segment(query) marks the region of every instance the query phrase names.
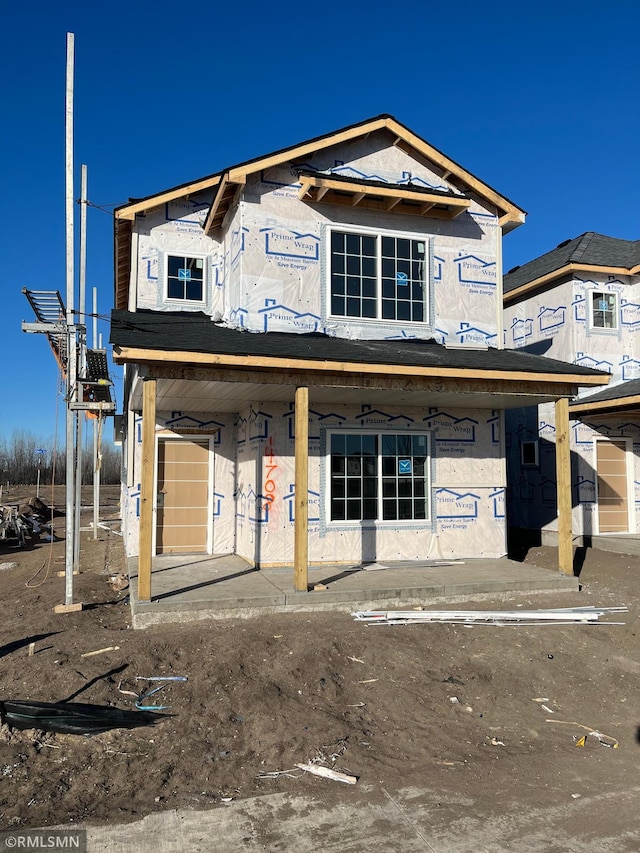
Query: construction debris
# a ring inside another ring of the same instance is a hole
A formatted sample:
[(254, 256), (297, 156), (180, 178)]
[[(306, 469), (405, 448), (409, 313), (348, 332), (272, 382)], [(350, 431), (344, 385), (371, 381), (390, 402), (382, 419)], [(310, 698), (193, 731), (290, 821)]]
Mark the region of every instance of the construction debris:
[[(547, 719), (546, 722), (577, 727), (587, 732), (587, 735), (592, 737), (599, 741), (601, 745), (610, 748), (619, 748), (619, 743), (616, 738), (606, 735), (593, 728), (571, 721), (564, 721)], [(575, 746), (584, 746), (586, 742), (586, 735), (576, 739)]]
[(298, 763), (294, 766), (304, 771), (321, 777), (348, 784), (353, 785), (357, 784), (357, 777), (350, 775), (316, 764), (311, 763), (307, 764)]
[[(565, 625), (570, 624), (597, 624), (601, 616), (611, 613), (625, 613), (629, 610), (626, 606), (614, 607), (602, 607), (587, 606), (583, 607), (506, 611), (452, 611), (361, 611), (351, 613), (356, 621), (362, 621), (368, 624), (380, 624), (401, 625), (421, 623), (457, 624), (468, 625), (494, 625), (498, 626), (513, 625), (535, 626), (547, 624)], [(602, 624), (615, 625), (626, 624), (617, 622), (607, 622)]]
[(101, 648), (101, 649), (81, 654), (80, 657), (85, 658), (93, 656), (112, 651), (116, 651), (121, 648), (118, 646), (111, 646), (109, 647)]
[(135, 681), (157, 682), (161, 682), (159, 686), (151, 689), (148, 688), (139, 693), (135, 706), (138, 710), (145, 711), (155, 711), (168, 710), (169, 706), (149, 704), (144, 704), (151, 696), (159, 692), (171, 682), (187, 682), (188, 677), (184, 676), (172, 676), (140, 677), (136, 676)]
[(16, 729), (36, 729), (48, 732), (89, 735), (107, 731), (114, 728), (125, 728), (129, 729), (152, 724), (163, 718), (156, 714), (122, 710), (108, 706), (101, 706), (78, 703), (58, 703), (8, 700), (0, 703), (0, 722)]

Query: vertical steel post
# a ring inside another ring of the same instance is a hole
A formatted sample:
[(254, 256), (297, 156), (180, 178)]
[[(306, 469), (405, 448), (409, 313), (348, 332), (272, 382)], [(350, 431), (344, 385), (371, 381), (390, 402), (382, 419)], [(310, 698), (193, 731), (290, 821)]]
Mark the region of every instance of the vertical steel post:
[(76, 338), (74, 320), (74, 267), (73, 136), (74, 46), (74, 33), (67, 33), (66, 84), (65, 111), (65, 176), (66, 262), (66, 310), (67, 340), (66, 411), (66, 503), (65, 574), (65, 606), (73, 605), (74, 531), (74, 415), (71, 405), (75, 394), (76, 372)]
[[(86, 376), (86, 321), (85, 310), (86, 268), (86, 235), (87, 165), (81, 164), (80, 226), (79, 257), (79, 304), (78, 323), (80, 327), (79, 334), (79, 371), (81, 376)], [(83, 412), (77, 412), (76, 437), (76, 466), (74, 529), (75, 533), (74, 546), (74, 569), (79, 571), (80, 553), (80, 522), (83, 450)]]
[[(101, 424), (102, 413), (93, 421), (93, 538), (98, 539), (99, 508), (100, 500), (100, 459), (99, 454), (98, 439), (100, 435), (99, 424)], [(92, 292), (93, 296), (92, 315), (93, 313), (92, 339), (92, 348), (96, 350), (98, 337), (97, 326), (97, 288), (94, 287)]]

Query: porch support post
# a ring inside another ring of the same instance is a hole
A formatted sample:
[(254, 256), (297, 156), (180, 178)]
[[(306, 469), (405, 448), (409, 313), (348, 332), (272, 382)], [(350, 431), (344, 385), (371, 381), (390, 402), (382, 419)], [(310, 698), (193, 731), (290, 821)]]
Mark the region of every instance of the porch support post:
[(308, 387), (297, 387), (295, 393), (295, 517), (294, 540), (294, 586), (296, 591), (308, 591), (308, 396)]
[(145, 379), (143, 385), (142, 428), (142, 450), (139, 539), (138, 580), (138, 601), (151, 601), (151, 579), (153, 524), (153, 494), (155, 475), (155, 438), (156, 416), (156, 379)]
[(558, 549), (559, 571), (567, 575), (573, 575), (572, 509), (571, 488), (571, 469), (568, 397), (557, 399), (555, 406), (556, 456), (557, 501), (558, 515)]

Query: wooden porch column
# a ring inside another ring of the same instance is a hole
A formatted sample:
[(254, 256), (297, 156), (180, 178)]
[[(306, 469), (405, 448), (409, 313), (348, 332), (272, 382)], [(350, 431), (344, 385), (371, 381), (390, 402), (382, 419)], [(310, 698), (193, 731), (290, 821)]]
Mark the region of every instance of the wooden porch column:
[(555, 402), (556, 454), (557, 499), (558, 515), (558, 549), (559, 571), (567, 575), (573, 575), (572, 513), (570, 440), (568, 398), (561, 398)]
[(154, 487), (155, 477), (155, 438), (156, 416), (156, 379), (145, 379), (143, 385), (142, 426), (142, 449), (139, 540), (138, 581), (138, 601), (151, 601), (151, 572), (152, 558)]
[(308, 591), (308, 395), (308, 387), (297, 387), (295, 393), (295, 512), (294, 543), (294, 586), (296, 591)]

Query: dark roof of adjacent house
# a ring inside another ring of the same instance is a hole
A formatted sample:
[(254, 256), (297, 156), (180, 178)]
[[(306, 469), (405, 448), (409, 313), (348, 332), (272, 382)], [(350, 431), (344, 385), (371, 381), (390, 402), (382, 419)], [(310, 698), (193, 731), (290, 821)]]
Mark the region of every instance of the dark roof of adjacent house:
[(479, 370), (581, 376), (607, 376), (605, 372), (517, 350), (497, 349), (448, 348), (434, 341), (403, 338), (390, 340), (358, 340), (333, 337), (320, 333), (303, 334), (276, 332), (254, 333), (217, 324), (208, 316), (200, 312), (160, 312), (145, 310), (134, 312), (114, 310), (111, 316), (110, 343), (116, 346), (136, 349), (295, 359), (352, 363), (437, 367), (475, 371)]
[(607, 236), (593, 232), (587, 232), (577, 237), (561, 243), (553, 250), (509, 271), (504, 277), (504, 290), (505, 294), (519, 287), (563, 268), (569, 264), (608, 267), (616, 267), (629, 269), (640, 264), (640, 240), (626, 240)]
[(581, 397), (571, 403), (574, 406), (584, 407), (589, 404), (611, 401), (622, 401), (627, 398), (640, 396), (640, 379), (621, 382), (592, 394)]

